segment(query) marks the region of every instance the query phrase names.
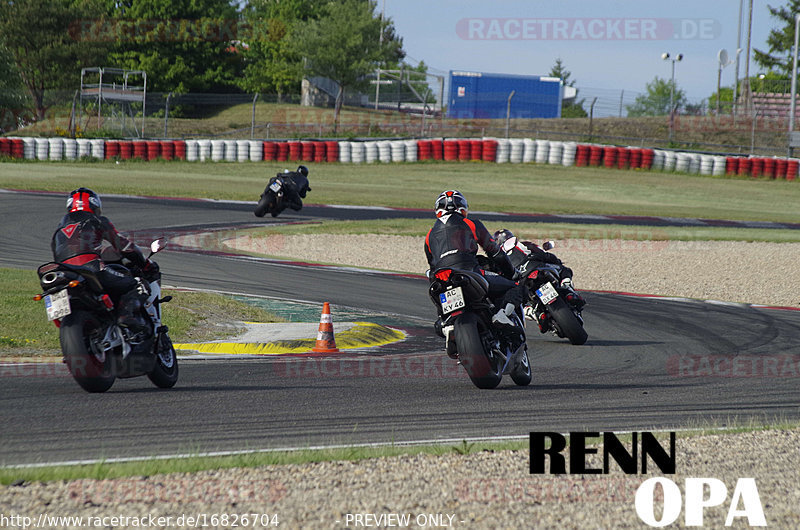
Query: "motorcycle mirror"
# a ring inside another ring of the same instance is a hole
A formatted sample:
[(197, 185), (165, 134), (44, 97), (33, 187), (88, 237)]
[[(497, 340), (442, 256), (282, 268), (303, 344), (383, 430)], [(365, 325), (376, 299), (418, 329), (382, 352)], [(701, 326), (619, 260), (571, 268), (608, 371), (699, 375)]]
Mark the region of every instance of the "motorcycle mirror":
[(544, 242), (542, 246), (543, 250), (548, 251), (555, 247), (555, 245), (554, 241), (550, 240), (545, 242)]
[(160, 238), (153, 241), (150, 246), (151, 254), (155, 254), (161, 250), (166, 246), (167, 240), (166, 238)]

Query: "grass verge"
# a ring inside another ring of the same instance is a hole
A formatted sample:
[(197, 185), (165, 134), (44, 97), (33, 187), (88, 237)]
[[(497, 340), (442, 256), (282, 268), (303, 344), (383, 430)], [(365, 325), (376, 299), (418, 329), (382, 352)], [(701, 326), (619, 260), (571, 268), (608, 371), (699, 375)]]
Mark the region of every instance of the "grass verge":
[[(200, 456), (158, 459), (144, 459), (126, 462), (100, 462), (83, 465), (62, 465), (12, 468), (0, 466), (0, 484), (5, 485), (36, 481), (42, 482), (61, 480), (92, 479), (110, 479), (135, 476), (148, 476), (172, 473), (192, 473), (201, 471), (339, 461), (355, 461), (368, 459), (418, 455), (422, 454), (436, 456), (451, 454), (466, 455), (480, 452), (525, 451), (529, 449), (527, 440), (512, 440), (500, 442), (464, 440), (457, 444), (421, 445), (395, 445), (363, 447), (347, 447), (324, 449), (311, 449), (292, 451), (256, 451), (227, 456), (204, 457)], [(761, 424), (748, 419), (741, 423), (729, 420), (720, 424), (729, 427), (695, 426), (677, 433), (677, 438), (711, 435), (726, 435), (760, 431), (797, 429), (800, 423), (786, 422)], [(618, 437), (628, 443), (631, 437), (623, 434)]]
[[(60, 353), (58, 329), (45, 316), (44, 302), (36, 302), (31, 298), (41, 291), (35, 271), (0, 268), (0, 285), (4, 285), (4, 293), (0, 300), (0, 356), (27, 355), (55, 355)], [(173, 300), (164, 306), (164, 322), (169, 326), (172, 339), (176, 342), (198, 341), (220, 338), (236, 332), (236, 327), (211, 325), (221, 320), (226, 322), (237, 321), (279, 322), (283, 320), (269, 312), (225, 296), (212, 293), (165, 290), (165, 294), (173, 295)]]
[[(786, 243), (800, 241), (800, 230), (784, 229), (739, 228), (694, 226), (688, 227), (640, 226), (609, 224), (542, 223), (537, 222), (505, 223), (483, 221), (491, 232), (504, 227), (509, 229), (521, 238), (534, 241), (555, 240), (557, 248), (565, 246), (561, 242), (578, 239), (602, 240), (658, 241), (756, 241)], [(424, 237), (433, 223), (433, 217), (429, 219), (385, 219), (365, 221), (326, 221), (303, 224), (275, 225), (261, 228), (238, 230), (230, 236), (249, 235), (254, 238), (282, 235), (322, 234), (345, 235), (379, 234)], [(473, 218), (480, 218), (480, 214), (473, 214)]]
[(174, 473), (190, 473), (207, 470), (299, 464), (334, 461), (350, 461), (406, 455), (427, 454), (433, 455), (456, 454), (468, 454), (482, 451), (523, 450), (527, 446), (525, 441), (495, 442), (464, 442), (454, 445), (393, 445), (382, 447), (351, 447), (289, 451), (272, 451), (245, 453), (236, 455), (212, 457), (190, 456), (185, 458), (149, 459), (117, 463), (102, 462), (86, 465), (51, 466), (31, 468), (10, 468), (0, 467), (0, 483), (5, 485), (27, 481), (73, 480), (82, 478), (101, 479)]
[[(790, 222), (799, 222), (800, 185), (792, 182), (761, 179), (723, 178), (633, 170), (620, 170), (527, 164), (511, 164), (422, 162), (410, 164), (309, 164), (312, 190), (307, 199), (308, 203), (342, 204), (419, 208), (431, 208), (435, 198), (443, 189), (458, 188), (467, 196), (473, 211), (486, 211), (661, 216)], [(256, 201), (269, 176), (297, 162), (194, 163), (175, 161), (128, 162), (99, 161), (93, 162), (4, 162), (0, 179), (0, 188), (43, 190), (66, 192), (78, 186), (89, 186), (99, 193), (140, 194)]]

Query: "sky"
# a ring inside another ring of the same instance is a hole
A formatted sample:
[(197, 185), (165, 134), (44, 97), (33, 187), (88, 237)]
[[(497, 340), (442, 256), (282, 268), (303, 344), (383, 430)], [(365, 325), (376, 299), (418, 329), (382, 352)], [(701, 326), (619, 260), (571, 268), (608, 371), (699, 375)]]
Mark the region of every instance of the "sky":
[[(430, 72), (446, 76), (452, 70), (529, 75), (547, 75), (558, 57), (576, 82), (580, 97), (598, 97), (597, 108), (604, 115), (614, 115), (622, 97), (627, 105), (657, 76), (668, 80), (672, 74), (672, 60), (662, 60), (662, 53), (683, 54), (683, 59), (675, 64), (675, 82), (692, 103), (707, 98), (716, 91), (719, 51), (724, 48), (732, 61), (735, 57), (740, 0), (377, 0), (377, 9), (392, 19), (410, 64), (425, 61)], [(779, 24), (766, 7), (788, 5), (788, 0), (753, 0), (753, 18), (751, 47), (766, 51), (768, 31)], [(740, 63), (740, 78), (744, 78), (748, 0), (744, 0)], [(735, 63), (722, 68), (721, 86), (733, 86)], [(751, 51), (750, 76), (763, 71), (755, 62)]]

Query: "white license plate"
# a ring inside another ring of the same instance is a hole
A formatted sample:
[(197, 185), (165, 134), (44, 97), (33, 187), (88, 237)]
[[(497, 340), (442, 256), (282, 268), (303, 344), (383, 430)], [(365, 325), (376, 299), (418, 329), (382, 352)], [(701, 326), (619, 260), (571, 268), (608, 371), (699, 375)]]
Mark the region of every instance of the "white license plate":
[(466, 307), (463, 294), (461, 287), (456, 287), (439, 295), (443, 314), (448, 314), (460, 308)]
[(558, 294), (554, 287), (549, 283), (544, 283), (539, 289), (535, 291), (537, 295), (544, 304), (549, 304), (557, 298)]
[(281, 187), (281, 183), (277, 181), (276, 181), (269, 185), (269, 189), (276, 193), (280, 191)]
[(47, 316), (51, 320), (59, 319), (70, 314), (71, 310), (68, 293), (66, 289), (53, 293), (44, 297)]

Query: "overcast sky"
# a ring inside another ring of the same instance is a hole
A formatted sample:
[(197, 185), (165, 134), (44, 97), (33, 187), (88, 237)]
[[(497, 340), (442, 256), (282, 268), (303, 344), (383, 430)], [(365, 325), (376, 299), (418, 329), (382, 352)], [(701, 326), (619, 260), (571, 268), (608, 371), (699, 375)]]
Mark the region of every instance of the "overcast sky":
[[(433, 73), (446, 74), (451, 70), (534, 75), (546, 75), (559, 56), (583, 95), (600, 95), (609, 110), (619, 105), (620, 91), (624, 90), (626, 103), (656, 76), (670, 79), (672, 63), (661, 59), (662, 53), (684, 54), (683, 61), (676, 63), (675, 80), (691, 101), (709, 97), (716, 90), (719, 50), (724, 48), (735, 58), (740, 0), (377, 0), (379, 6), (393, 21), (411, 64), (423, 59)], [(766, 5), (786, 5), (788, 0), (753, 0), (752, 47), (765, 50), (768, 31), (777, 25)], [(735, 65), (731, 64), (722, 70), (722, 86), (733, 86)], [(743, 12), (742, 48), (746, 49), (747, 0)], [(745, 76), (745, 50), (740, 55), (740, 78)], [(750, 76), (761, 71), (751, 58)]]

